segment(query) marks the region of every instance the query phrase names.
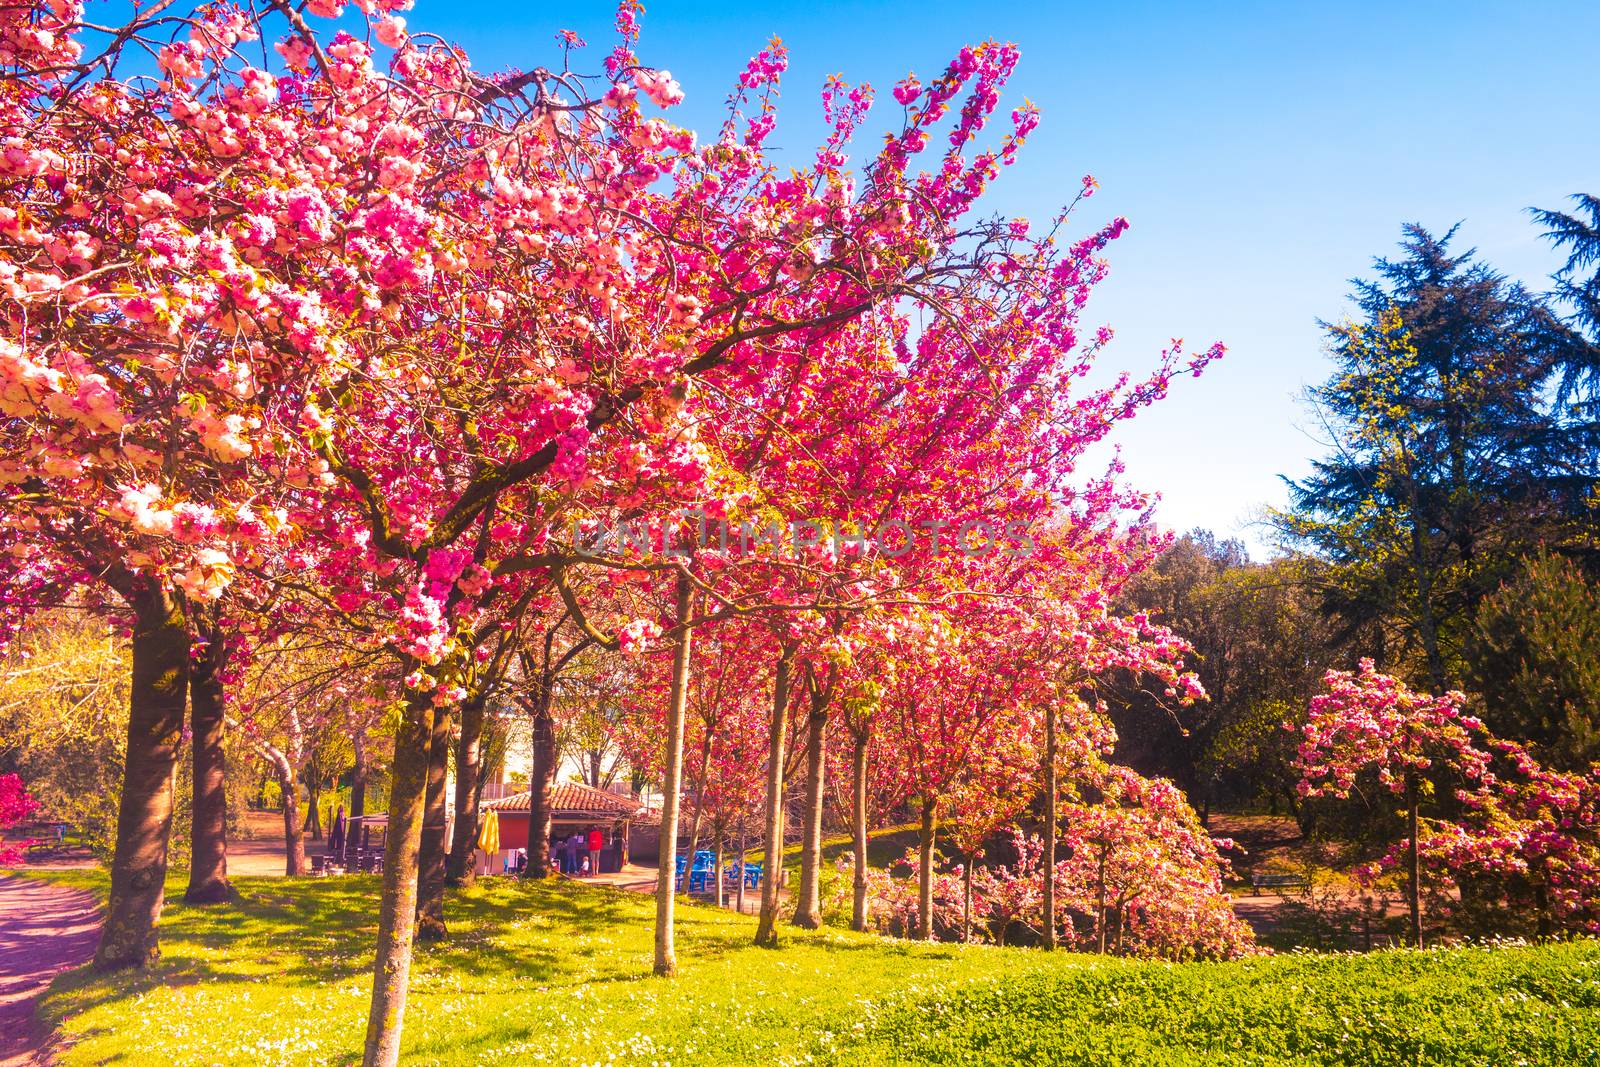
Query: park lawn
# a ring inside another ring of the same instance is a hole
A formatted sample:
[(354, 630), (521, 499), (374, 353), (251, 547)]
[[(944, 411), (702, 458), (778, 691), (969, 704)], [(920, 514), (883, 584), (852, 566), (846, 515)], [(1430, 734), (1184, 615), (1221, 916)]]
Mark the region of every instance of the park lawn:
[[(650, 978), (652, 901), (647, 897), (569, 883), (534, 886), (492, 878), (450, 899), (451, 942), (419, 951), (405, 1029), (406, 1063), (472, 1064), (494, 1062), (687, 1064), (858, 1063), (1290, 1064), (1600, 1064), (1600, 943), (1382, 953), (1365, 956), (1290, 956), (1231, 964), (1145, 964), (1019, 949), (910, 944), (840, 931), (788, 932), (778, 951), (751, 948), (752, 917), (686, 904), (679, 912), (679, 979)], [(44, 1008), (69, 1042), (62, 1064), (345, 1064), (357, 1058), (366, 1015), (377, 880), (349, 879), (240, 879), (238, 907), (203, 909), (173, 904), (163, 916), (163, 958), (149, 974), (99, 978), (80, 971), (58, 979)]]

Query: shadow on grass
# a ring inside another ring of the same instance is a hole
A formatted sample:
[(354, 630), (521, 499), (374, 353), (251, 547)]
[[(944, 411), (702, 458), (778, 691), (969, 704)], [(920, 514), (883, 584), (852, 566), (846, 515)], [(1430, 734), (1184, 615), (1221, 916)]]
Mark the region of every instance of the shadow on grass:
[[(263, 982), (288, 990), (368, 983), (377, 924), (379, 880), (372, 875), (332, 878), (243, 878), (236, 881), (234, 900), (225, 905), (192, 906), (181, 903), (182, 882), (169, 883), (169, 904), (161, 920), (162, 956), (148, 971), (101, 975), (83, 969), (60, 977), (52, 988), (45, 1012), (54, 1025), (112, 1004), (112, 1014), (127, 1013), (129, 1001), (161, 988), (214, 984), (225, 999), (228, 988)], [(654, 898), (622, 890), (557, 881), (534, 883), (495, 877), (450, 893), (445, 907), (451, 935), (444, 942), (417, 945), (412, 983), (418, 1009), (435, 988), (430, 979), (446, 979), (450, 995), (502, 995), (512, 988), (555, 989), (650, 982)], [(777, 951), (752, 955), (755, 917), (684, 901), (678, 909), (677, 945), (686, 983), (701, 969), (727, 963), (740, 955), (776, 961), (796, 949), (817, 959), (861, 954), (945, 961), (961, 957), (957, 946), (888, 941), (829, 928), (813, 933), (784, 926)], [(511, 1017), (494, 1037), (534, 1039), (538, 1025)], [(71, 1035), (75, 1041), (115, 1035), (95, 1018), (92, 1025)]]

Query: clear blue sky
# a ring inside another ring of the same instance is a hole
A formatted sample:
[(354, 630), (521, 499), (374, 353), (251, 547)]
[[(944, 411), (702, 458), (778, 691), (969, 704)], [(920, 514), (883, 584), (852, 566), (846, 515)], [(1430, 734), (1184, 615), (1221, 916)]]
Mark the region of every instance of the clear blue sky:
[[(1044, 110), (1044, 124), (994, 190), (994, 210), (1045, 219), (1089, 172), (1103, 185), (1079, 218), (1080, 228), (1125, 214), (1134, 227), (1111, 247), (1112, 274), (1087, 309), (1086, 324), (1110, 323), (1118, 331), (1107, 362), (1145, 368), (1171, 336), (1197, 348), (1221, 339), (1230, 355), (1199, 381), (1186, 380), (1120, 437), (1131, 482), (1163, 496), (1162, 521), (1179, 529), (1202, 525), (1260, 543), (1248, 523), (1263, 505), (1283, 502), (1279, 474), (1298, 475), (1322, 449), (1298, 394), (1328, 371), (1315, 319), (1340, 315), (1350, 279), (1395, 245), (1401, 223), (1415, 220), (1439, 231), (1462, 220), (1459, 248), (1472, 246), (1506, 273), (1540, 286), (1558, 262), (1522, 210), (1530, 205), (1556, 206), (1573, 191), (1600, 192), (1600, 150), (1594, 109), (1600, 98), (1600, 3), (1122, 3), (1008, 4), (767, 2), (714, 5), (647, 2), (641, 58), (672, 71), (689, 95), (674, 119), (710, 133), (742, 63), (776, 33), (789, 46), (791, 62), (775, 144), (802, 153), (816, 142), (819, 86), (830, 72), (875, 85), (883, 113), (896, 110), (887, 91), (907, 70), (936, 75), (959, 46), (991, 37), (1019, 44), (1023, 58), (1006, 106), (1028, 96)], [(523, 4), (419, 0), (408, 21), (463, 45), (482, 71), (554, 62), (554, 30), (569, 27), (587, 38), (594, 70), (614, 42), (610, 3)]]

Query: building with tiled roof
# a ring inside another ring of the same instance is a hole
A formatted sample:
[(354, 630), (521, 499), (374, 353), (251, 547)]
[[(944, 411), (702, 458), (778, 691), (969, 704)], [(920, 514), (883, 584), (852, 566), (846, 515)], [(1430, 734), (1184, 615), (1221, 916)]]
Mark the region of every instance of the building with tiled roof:
[[(639, 800), (574, 782), (560, 782), (551, 788), (551, 817), (571, 817), (596, 816), (610, 819), (635, 816), (641, 812)], [(493, 810), (502, 813), (513, 812), (528, 813), (531, 806), (531, 792), (526, 791), (482, 803), (481, 811)]]
[[(653, 814), (645, 809), (638, 799), (575, 782), (560, 782), (551, 787), (550, 834), (552, 841), (562, 841), (575, 833), (582, 834), (598, 829), (607, 843), (601, 851), (600, 872), (614, 871), (627, 861), (630, 852), (631, 824), (636, 821), (650, 823)], [(479, 810), (484, 813), (494, 812), (498, 822), (501, 866), (511, 860), (517, 850), (527, 848), (532, 793), (523, 791), (483, 802)]]

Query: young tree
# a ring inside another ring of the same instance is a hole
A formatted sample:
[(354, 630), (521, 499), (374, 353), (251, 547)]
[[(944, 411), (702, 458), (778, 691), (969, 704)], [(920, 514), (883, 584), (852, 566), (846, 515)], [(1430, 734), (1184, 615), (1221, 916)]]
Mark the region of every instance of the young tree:
[(1379, 785), (1403, 801), (1410, 944), (1421, 948), (1423, 941), (1419, 811), (1431, 768), (1456, 766), (1468, 780), (1480, 780), (1487, 769), (1487, 755), (1472, 745), (1472, 732), (1483, 728), (1479, 720), (1462, 714), (1463, 694), (1453, 691), (1437, 696), (1414, 692), (1395, 678), (1379, 673), (1371, 659), (1362, 659), (1358, 672), (1328, 671), (1324, 693), (1312, 699), (1302, 732), (1297, 765), (1303, 776), (1299, 791), (1303, 797), (1322, 796), (1349, 797), (1361, 772), (1375, 772)]

